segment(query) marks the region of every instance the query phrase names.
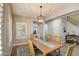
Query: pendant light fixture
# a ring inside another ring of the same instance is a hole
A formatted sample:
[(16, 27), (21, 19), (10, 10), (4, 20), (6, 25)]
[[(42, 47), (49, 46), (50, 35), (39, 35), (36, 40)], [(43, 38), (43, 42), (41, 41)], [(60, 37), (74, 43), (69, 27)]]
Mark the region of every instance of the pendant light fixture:
[(42, 15), (42, 8), (43, 6), (41, 4), (40, 9), (40, 16), (37, 17), (39, 23), (44, 23), (45, 19), (45, 16)]

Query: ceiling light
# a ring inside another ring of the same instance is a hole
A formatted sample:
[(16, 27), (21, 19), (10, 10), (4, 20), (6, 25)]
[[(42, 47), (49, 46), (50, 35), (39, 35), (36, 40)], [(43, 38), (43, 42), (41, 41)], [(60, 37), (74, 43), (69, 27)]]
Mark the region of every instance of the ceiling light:
[(39, 23), (44, 23), (45, 19), (45, 16), (42, 15), (42, 6), (40, 6), (40, 16), (37, 17)]

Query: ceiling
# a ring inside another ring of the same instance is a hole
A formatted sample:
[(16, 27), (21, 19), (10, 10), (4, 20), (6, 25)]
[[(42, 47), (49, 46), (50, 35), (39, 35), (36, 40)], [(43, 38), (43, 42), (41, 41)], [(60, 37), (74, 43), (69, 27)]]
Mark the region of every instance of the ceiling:
[[(46, 20), (49, 20), (53, 18), (57, 17), (61, 15), (63, 15), (67, 13), (71, 13), (70, 12), (79, 10), (79, 3), (42, 3), (43, 8), (42, 9), (42, 14), (45, 16)], [(42, 4), (38, 3), (13, 3), (11, 4), (12, 8), (12, 11), (13, 15), (17, 15), (22, 16), (32, 17), (36, 19), (38, 15), (39, 17), (40, 13), (40, 5)]]

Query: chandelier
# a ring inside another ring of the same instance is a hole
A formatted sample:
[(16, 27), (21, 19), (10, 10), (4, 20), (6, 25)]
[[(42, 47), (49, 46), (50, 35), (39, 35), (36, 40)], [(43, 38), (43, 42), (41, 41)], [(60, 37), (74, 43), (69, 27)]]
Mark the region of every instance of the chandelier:
[(45, 19), (45, 16), (42, 15), (42, 7), (44, 6), (40, 6), (40, 16), (37, 17), (39, 23), (44, 23)]

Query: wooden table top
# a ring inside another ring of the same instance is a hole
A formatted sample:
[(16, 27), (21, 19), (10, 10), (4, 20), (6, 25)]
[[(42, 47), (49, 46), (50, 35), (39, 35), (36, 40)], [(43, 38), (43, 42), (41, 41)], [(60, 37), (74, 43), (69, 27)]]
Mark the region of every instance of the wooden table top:
[(46, 44), (43, 43), (45, 42), (40, 42), (39, 39), (35, 38), (36, 39), (32, 40), (33, 44), (42, 52), (45, 53), (45, 54), (58, 49), (63, 47), (63, 45), (62, 44), (50, 43), (51, 45), (55, 45), (55, 47), (51, 47)]

